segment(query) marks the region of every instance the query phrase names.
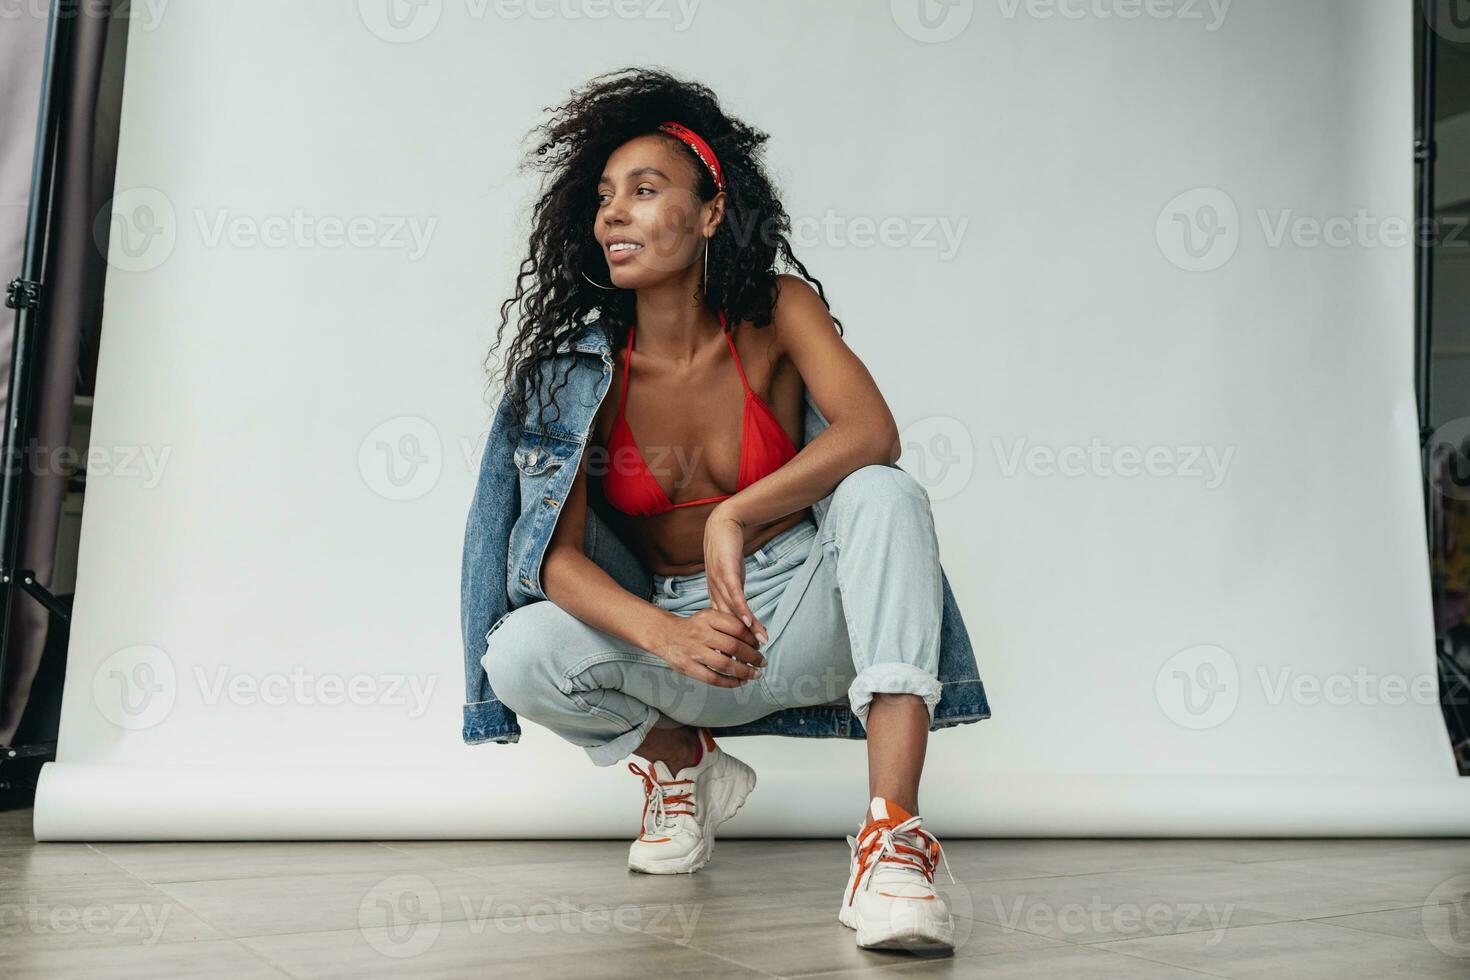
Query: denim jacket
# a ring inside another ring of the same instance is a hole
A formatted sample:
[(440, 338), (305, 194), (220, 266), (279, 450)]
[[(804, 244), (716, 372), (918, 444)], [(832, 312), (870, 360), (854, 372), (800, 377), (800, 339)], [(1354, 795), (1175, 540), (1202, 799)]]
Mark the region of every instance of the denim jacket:
[[(539, 384), (553, 379), (558, 416), (554, 421), (528, 420), (516, 434), (508, 395), (501, 397), (482, 458), (465, 530), (461, 585), (461, 622), (464, 650), (465, 696), (462, 737), (467, 744), (518, 742), (521, 730), (515, 714), (496, 698), (481, 663), (490, 635), (511, 611), (534, 601), (549, 601), (542, 590), (541, 569), (557, 518), (580, 466), (581, 454), (592, 437), (594, 418), (614, 378), (611, 340), (596, 314), (540, 364)], [(938, 678), (943, 685), (931, 730), (987, 719), (990, 711), (968, 633), (942, 567), (943, 604)], [(720, 735), (772, 734), (789, 736), (865, 738), (866, 734), (844, 698), (827, 704), (780, 710), (751, 722), (717, 730)], [(652, 574), (588, 503), (585, 525), (584, 552), (629, 592), (652, 601)], [(830, 424), (806, 393), (802, 447)], [(819, 524), (831, 501), (831, 493), (811, 506)]]

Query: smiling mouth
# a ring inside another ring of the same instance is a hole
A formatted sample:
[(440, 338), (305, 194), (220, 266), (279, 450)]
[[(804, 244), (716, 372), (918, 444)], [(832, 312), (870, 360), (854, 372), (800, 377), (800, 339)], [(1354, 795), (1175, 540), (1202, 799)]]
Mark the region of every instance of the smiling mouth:
[(610, 253), (617, 253), (641, 250), (643, 246), (639, 244), (622, 242), (618, 243), (614, 243), (607, 248)]

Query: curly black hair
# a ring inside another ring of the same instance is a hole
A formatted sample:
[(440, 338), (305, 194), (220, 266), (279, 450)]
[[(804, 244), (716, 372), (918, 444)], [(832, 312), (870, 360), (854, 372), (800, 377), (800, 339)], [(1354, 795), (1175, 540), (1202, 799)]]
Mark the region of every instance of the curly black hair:
[[(790, 220), (760, 159), (760, 149), (770, 136), (725, 113), (711, 89), (655, 68), (629, 67), (593, 77), (561, 107), (544, 107), (553, 116), (530, 134), (538, 140), (519, 168), (545, 172), (544, 190), (534, 206), (528, 257), (522, 260), (513, 297), (502, 303), (500, 328), (484, 364), (488, 373), (508, 327), (510, 310), (519, 304), (519, 323), (505, 360), (502, 382), (518, 423), (528, 418), (531, 398), (541, 387), (540, 361), (584, 326), (590, 313), (598, 312), (615, 347), (625, 339), (635, 311), (635, 291), (597, 289), (582, 274), (604, 284), (611, 276), (593, 231), (598, 205), (597, 184), (607, 159), (623, 142), (659, 131), (659, 123), (673, 119), (696, 131), (713, 147), (725, 175), (727, 200), (724, 216), (709, 246), (708, 291), (701, 299), (709, 312), (724, 311), (729, 324), (750, 320), (757, 328), (769, 325), (779, 286), (775, 265), (778, 255), (814, 287), (830, 311), (822, 286), (794, 254), (789, 240)], [(707, 168), (697, 164), (699, 199), (709, 202), (717, 192)], [(538, 418), (553, 400), (553, 390), (543, 390)], [(685, 149), (697, 165), (696, 156), (672, 135), (667, 137)]]

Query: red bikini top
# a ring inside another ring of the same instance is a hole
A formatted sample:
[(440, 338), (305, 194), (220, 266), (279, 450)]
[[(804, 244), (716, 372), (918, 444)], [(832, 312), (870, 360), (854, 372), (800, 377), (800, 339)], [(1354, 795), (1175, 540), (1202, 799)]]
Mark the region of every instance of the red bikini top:
[[(675, 508), (715, 502), (733, 495), (727, 494), (673, 503), (649, 470), (624, 415), (635, 330), (630, 326), (625, 357), (625, 369), (618, 413), (608, 443), (611, 468), (602, 478), (604, 493), (609, 503), (618, 510), (634, 516), (649, 516), (667, 512)], [(745, 390), (739, 471), (737, 490), (741, 490), (777, 469), (797, 454), (797, 450), (766, 403), (750, 388), (730, 332), (723, 330)], [(725, 315), (720, 312), (721, 327), (725, 327)]]

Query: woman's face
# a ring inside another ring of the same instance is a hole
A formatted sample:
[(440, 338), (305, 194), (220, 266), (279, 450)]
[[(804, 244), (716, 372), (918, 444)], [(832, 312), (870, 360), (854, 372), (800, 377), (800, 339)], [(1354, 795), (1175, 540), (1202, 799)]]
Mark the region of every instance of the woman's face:
[(676, 279), (703, 257), (706, 236), (714, 234), (723, 208), (724, 194), (707, 203), (698, 199), (694, 162), (666, 137), (650, 134), (628, 141), (610, 155), (597, 188), (597, 210), (593, 233), (608, 264), (613, 286), (628, 289), (646, 288)]

